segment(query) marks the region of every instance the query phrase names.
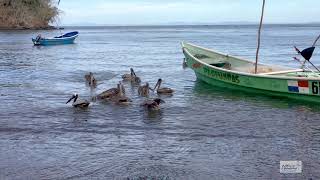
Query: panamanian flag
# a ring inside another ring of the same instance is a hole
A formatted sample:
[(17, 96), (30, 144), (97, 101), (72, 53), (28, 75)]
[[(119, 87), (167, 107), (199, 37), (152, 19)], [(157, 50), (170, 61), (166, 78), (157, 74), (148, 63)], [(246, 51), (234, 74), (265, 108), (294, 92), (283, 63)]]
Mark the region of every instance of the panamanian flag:
[(291, 92), (305, 94), (309, 94), (309, 85), (308, 81), (302, 80), (300, 81), (288, 81), (288, 91)]

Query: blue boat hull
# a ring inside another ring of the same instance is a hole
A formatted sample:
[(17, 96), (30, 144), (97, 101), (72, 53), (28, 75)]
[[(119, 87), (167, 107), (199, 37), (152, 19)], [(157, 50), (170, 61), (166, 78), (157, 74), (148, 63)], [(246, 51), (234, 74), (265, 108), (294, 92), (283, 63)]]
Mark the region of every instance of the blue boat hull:
[(34, 45), (44, 45), (42, 46), (51, 45), (57, 45), (66, 44), (70, 44), (74, 43), (74, 41), (78, 36), (78, 32), (73, 32), (65, 34), (64, 35), (52, 38), (32, 38)]

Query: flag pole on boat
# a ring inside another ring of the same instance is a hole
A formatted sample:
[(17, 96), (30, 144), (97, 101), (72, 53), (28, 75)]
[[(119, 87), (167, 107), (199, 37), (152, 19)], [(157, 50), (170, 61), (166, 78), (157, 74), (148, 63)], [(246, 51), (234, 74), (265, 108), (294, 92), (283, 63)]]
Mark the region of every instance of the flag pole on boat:
[[(63, 35), (63, 34), (60, 27), (59, 28), (59, 24), (58, 23), (60, 22), (57, 22), (59, 20), (56, 20), (56, 23), (58, 31), (59, 30), (61, 35)], [(58, 5), (59, 7), (60, 1), (61, 0), (58, 0), (57, 6)]]
[[(306, 62), (309, 62), (319, 73), (320, 71), (310, 60), (312, 56), (315, 49), (315, 46), (317, 42), (320, 38), (320, 35), (319, 35), (314, 42), (311, 47), (305, 49), (301, 51), (295, 46), (294, 47), (298, 54), (300, 54), (305, 60), (300, 64), (302, 64), (301, 68), (304, 69)], [(294, 57), (295, 60), (299, 60), (300, 61), (298, 58)]]
[(255, 69), (255, 74), (257, 74), (258, 59), (259, 57), (260, 41), (261, 32), (263, 20), (264, 14), (265, 0), (263, 0), (262, 11), (260, 22), (259, 26), (258, 35), (258, 43), (256, 53)]

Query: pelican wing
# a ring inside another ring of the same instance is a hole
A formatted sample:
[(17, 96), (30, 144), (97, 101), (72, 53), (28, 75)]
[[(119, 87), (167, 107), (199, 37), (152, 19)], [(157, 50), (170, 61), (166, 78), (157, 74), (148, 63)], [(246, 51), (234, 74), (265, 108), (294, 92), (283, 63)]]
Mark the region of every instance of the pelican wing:
[(153, 100), (148, 100), (144, 101), (141, 105), (142, 106), (148, 106), (153, 105), (157, 105), (157, 103)]
[(77, 107), (88, 107), (90, 103), (89, 101), (85, 100), (78, 100), (72, 104), (74, 105), (72, 106)]
[(109, 89), (103, 92), (98, 95), (98, 98), (104, 99), (107, 98), (111, 98), (109, 97), (114, 96), (118, 94), (119, 93), (119, 89), (117, 88), (113, 88)]
[(159, 110), (160, 108), (159, 104), (155, 101), (153, 100), (148, 100), (146, 101), (140, 105), (150, 110)]
[(165, 88), (160, 88), (156, 91), (159, 93), (173, 93), (174, 91), (174, 90), (170, 88), (164, 87)]
[(84, 76), (86, 81), (89, 82), (90, 80), (90, 76), (91, 75), (87, 74)]
[(121, 76), (123, 77), (122, 78), (125, 80), (131, 80), (132, 77), (131, 74), (125, 74)]

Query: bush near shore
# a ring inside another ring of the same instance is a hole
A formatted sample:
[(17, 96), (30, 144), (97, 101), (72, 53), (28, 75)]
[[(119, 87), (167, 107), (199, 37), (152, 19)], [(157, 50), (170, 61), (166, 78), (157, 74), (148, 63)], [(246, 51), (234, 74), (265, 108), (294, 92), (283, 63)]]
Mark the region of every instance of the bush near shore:
[(48, 24), (55, 21), (59, 13), (59, 9), (52, 4), (57, 3), (53, 0), (0, 0), (0, 29), (48, 29), (55, 28)]

